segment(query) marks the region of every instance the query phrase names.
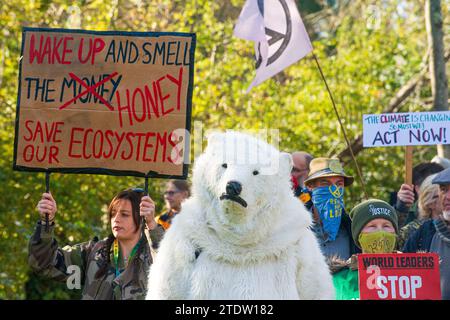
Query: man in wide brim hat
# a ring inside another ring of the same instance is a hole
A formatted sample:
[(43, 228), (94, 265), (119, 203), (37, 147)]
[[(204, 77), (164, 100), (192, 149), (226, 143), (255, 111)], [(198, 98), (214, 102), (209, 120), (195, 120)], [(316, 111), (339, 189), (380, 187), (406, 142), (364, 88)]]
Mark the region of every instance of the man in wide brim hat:
[(359, 253), (360, 249), (357, 247), (352, 238), (351, 227), (351, 221), (348, 215), (345, 211), (343, 196), (345, 187), (349, 186), (355, 181), (353, 177), (345, 173), (339, 159), (333, 158), (315, 158), (310, 163), (310, 172), (304, 183), (308, 189), (314, 205), (310, 208), (314, 222), (311, 228), (318, 240), (323, 254), (329, 259), (332, 257), (339, 257), (346, 261), (352, 254)]
[(339, 159), (333, 158), (316, 158), (311, 161), (310, 166), (310, 172), (307, 178), (304, 182), (306, 186), (310, 187), (314, 185), (314, 182), (320, 178), (333, 177), (342, 177), (344, 180), (344, 185), (345, 187), (349, 186), (353, 183), (354, 179), (352, 176), (347, 175), (344, 171)]

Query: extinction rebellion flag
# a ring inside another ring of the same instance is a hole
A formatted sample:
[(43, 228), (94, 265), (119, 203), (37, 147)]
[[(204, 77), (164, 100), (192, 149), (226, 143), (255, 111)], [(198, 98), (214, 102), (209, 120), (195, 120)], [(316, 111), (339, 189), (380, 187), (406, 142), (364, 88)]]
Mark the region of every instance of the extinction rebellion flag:
[(256, 86), (299, 60), (312, 51), (312, 46), (310, 40), (298, 11), (294, 0), (247, 0), (240, 15), (234, 30), (234, 35), (243, 39), (255, 42), (256, 64), (256, 75), (253, 81), (247, 90), (248, 93), (252, 87)]

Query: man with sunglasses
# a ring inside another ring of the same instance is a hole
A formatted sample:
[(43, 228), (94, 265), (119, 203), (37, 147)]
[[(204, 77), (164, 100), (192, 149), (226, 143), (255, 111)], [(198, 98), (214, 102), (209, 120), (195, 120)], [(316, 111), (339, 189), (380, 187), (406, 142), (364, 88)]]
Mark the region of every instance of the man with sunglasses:
[(189, 186), (187, 182), (183, 180), (169, 180), (166, 186), (166, 189), (164, 193), (164, 198), (167, 211), (159, 216), (157, 219), (157, 223), (159, 224), (166, 230), (171, 226), (173, 219), (180, 211), (182, 202), (190, 196), (190, 191)]
[(354, 180), (353, 176), (346, 175), (338, 159), (330, 158), (314, 158), (310, 164), (310, 172), (305, 182), (306, 187), (310, 190), (313, 206), (309, 208), (313, 215), (313, 222), (312, 229), (318, 239), (322, 252), (327, 258), (338, 257), (343, 260), (347, 260), (352, 254), (361, 252), (356, 246), (352, 238), (351, 227), (351, 220), (345, 211), (343, 198), (344, 194), (344, 189), (352, 184)]

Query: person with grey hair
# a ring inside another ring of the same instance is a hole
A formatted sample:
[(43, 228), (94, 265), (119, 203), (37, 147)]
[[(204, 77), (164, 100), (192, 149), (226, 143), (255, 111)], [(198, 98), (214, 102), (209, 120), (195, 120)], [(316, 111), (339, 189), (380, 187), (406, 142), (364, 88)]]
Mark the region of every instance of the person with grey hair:
[(436, 177), (437, 173), (427, 177), (422, 183), (419, 189), (418, 202), (418, 216), (412, 221), (400, 229), (399, 234), (398, 241), (398, 248), (402, 249), (409, 236), (412, 234), (426, 221), (429, 219), (436, 219), (442, 211), (441, 206), (439, 200), (439, 189), (438, 185), (432, 183), (432, 180)]
[(442, 214), (435, 219), (431, 219), (423, 223), (421, 227), (410, 237), (404, 247), (403, 252), (416, 252), (420, 251), (433, 252), (439, 254), (440, 260), (441, 287), (442, 299), (446, 300), (450, 300), (450, 167), (445, 170), (440, 172), (431, 182), (439, 186), (439, 203), (442, 209)]
[(414, 166), (412, 173), (412, 185), (406, 184), (407, 183), (402, 184), (397, 194), (397, 200), (394, 207), (397, 211), (399, 222), (399, 226), (402, 227), (417, 218), (418, 204), (417, 202), (419, 190), (422, 183), (428, 176), (440, 172), (445, 169), (440, 164), (429, 162), (424, 162)]

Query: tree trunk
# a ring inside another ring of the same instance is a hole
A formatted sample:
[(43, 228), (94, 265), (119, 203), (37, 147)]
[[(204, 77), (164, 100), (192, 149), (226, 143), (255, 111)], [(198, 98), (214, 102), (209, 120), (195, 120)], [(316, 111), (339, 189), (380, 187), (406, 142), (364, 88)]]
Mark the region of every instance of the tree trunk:
[[(431, 52), (429, 65), (431, 85), (433, 100), (433, 109), (436, 111), (448, 111), (448, 84), (446, 74), (446, 70), (444, 54), (443, 27), (443, 19), (440, 0), (426, 0), (425, 5), (425, 16), (428, 39), (428, 46)], [(443, 157), (450, 158), (450, 145), (438, 145), (437, 150), (438, 156)]]

